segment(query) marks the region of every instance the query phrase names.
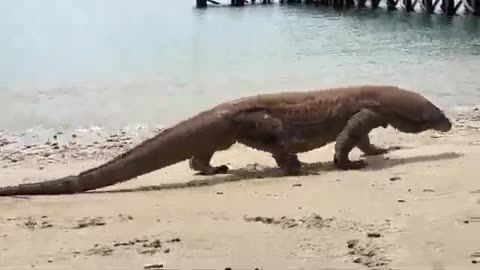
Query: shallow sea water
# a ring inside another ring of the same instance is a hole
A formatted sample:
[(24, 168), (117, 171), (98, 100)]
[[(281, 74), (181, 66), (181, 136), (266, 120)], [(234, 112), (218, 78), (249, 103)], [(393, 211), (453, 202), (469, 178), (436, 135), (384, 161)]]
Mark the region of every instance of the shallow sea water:
[(170, 125), (191, 115), (225, 100), (253, 94), (286, 90), (304, 90), (342, 85), (370, 83), (375, 84), (392, 84), (417, 90), (448, 110), (464, 106), (473, 106), (480, 103), (480, 31), (478, 18), (462, 16), (449, 20), (441, 15), (410, 14), (400, 11), (388, 13), (384, 9), (340, 12), (321, 7), (274, 5), (246, 6), (242, 8), (222, 7), (210, 7), (205, 10), (194, 9), (194, 0), (162, 1), (155, 0), (135, 1), (18, 0), (5, 2), (0, 10), (0, 113), (0, 130), (21, 131), (36, 127), (73, 129), (95, 126), (114, 128), (139, 125)]

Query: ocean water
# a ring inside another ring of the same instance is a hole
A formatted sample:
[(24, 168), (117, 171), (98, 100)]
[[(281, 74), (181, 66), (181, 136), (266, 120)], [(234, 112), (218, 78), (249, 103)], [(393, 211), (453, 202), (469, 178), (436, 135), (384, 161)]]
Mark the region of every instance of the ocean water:
[(480, 19), (472, 16), (458, 16), (450, 20), (443, 15), (407, 14), (401, 10), (390, 14), (384, 10), (344, 11), (300, 5), (259, 5), (240, 8), (211, 6), (204, 10), (195, 9), (193, 0), (162, 1), (158, 0), (133, 1), (129, 0), (5, 0), (0, 10), (0, 130), (23, 131), (34, 127), (57, 128), (77, 128), (95, 126), (115, 128), (142, 123), (146, 125), (169, 125), (225, 100), (258, 93), (288, 90), (304, 90), (342, 85), (363, 84), (392, 84), (417, 90), (448, 110), (461, 106), (473, 106), (480, 103)]

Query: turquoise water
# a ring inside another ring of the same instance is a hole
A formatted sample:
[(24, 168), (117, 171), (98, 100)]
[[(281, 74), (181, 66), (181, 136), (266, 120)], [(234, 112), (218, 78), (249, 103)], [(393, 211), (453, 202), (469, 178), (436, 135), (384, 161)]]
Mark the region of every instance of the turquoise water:
[(417, 90), (448, 109), (458, 106), (480, 105), (480, 18), (459, 16), (450, 21), (442, 15), (409, 14), (399, 11), (391, 14), (383, 10), (348, 11), (340, 12), (320, 7), (273, 5), (259, 5), (240, 8), (224, 7), (210, 7), (205, 10), (194, 9), (194, 0), (161, 1), (157, 0), (132, 1), (120, 0), (43, 0), (3, 1), (0, 13), (0, 130), (23, 130), (37, 126), (52, 128), (63, 127), (75, 128), (96, 125), (114, 128), (141, 123), (149, 125), (168, 125), (224, 100), (257, 93), (287, 90), (301, 90), (340, 85), (367, 83), (393, 84)]

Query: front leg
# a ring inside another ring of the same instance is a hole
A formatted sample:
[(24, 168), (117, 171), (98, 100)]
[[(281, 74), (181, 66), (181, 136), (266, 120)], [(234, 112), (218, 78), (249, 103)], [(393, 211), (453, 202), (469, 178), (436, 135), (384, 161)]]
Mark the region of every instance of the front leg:
[(334, 163), (337, 168), (344, 169), (359, 169), (363, 168), (367, 165), (363, 160), (355, 161), (351, 161), (348, 156), (353, 147), (358, 146), (364, 147), (364, 151), (376, 152), (383, 151), (378, 148), (370, 144), (371, 143), (364, 138), (368, 138), (368, 133), (374, 128), (385, 125), (385, 122), (382, 116), (375, 112), (369, 109), (362, 109), (350, 118), (347, 124), (337, 137), (335, 145)]
[(358, 142), (356, 146), (364, 153), (361, 157), (368, 156), (372, 156), (385, 154), (390, 152), (391, 151), (398, 150), (402, 148), (399, 146), (391, 146), (383, 148), (384, 147), (379, 147), (371, 143), (369, 139), (368, 135), (367, 135)]

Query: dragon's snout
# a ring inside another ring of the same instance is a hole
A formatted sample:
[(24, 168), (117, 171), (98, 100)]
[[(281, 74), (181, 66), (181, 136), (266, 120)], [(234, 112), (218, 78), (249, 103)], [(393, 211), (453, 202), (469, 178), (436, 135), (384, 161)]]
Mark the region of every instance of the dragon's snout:
[(440, 113), (440, 114), (435, 117), (431, 120), (432, 122), (431, 124), (433, 129), (438, 130), (436, 131), (446, 132), (450, 131), (452, 127), (452, 124), (449, 118), (443, 114), (443, 112)]
[(434, 129), (443, 132), (447, 132), (451, 130), (452, 126), (452, 125), (451, 121), (447, 118), (445, 116), (445, 119), (435, 124)]

